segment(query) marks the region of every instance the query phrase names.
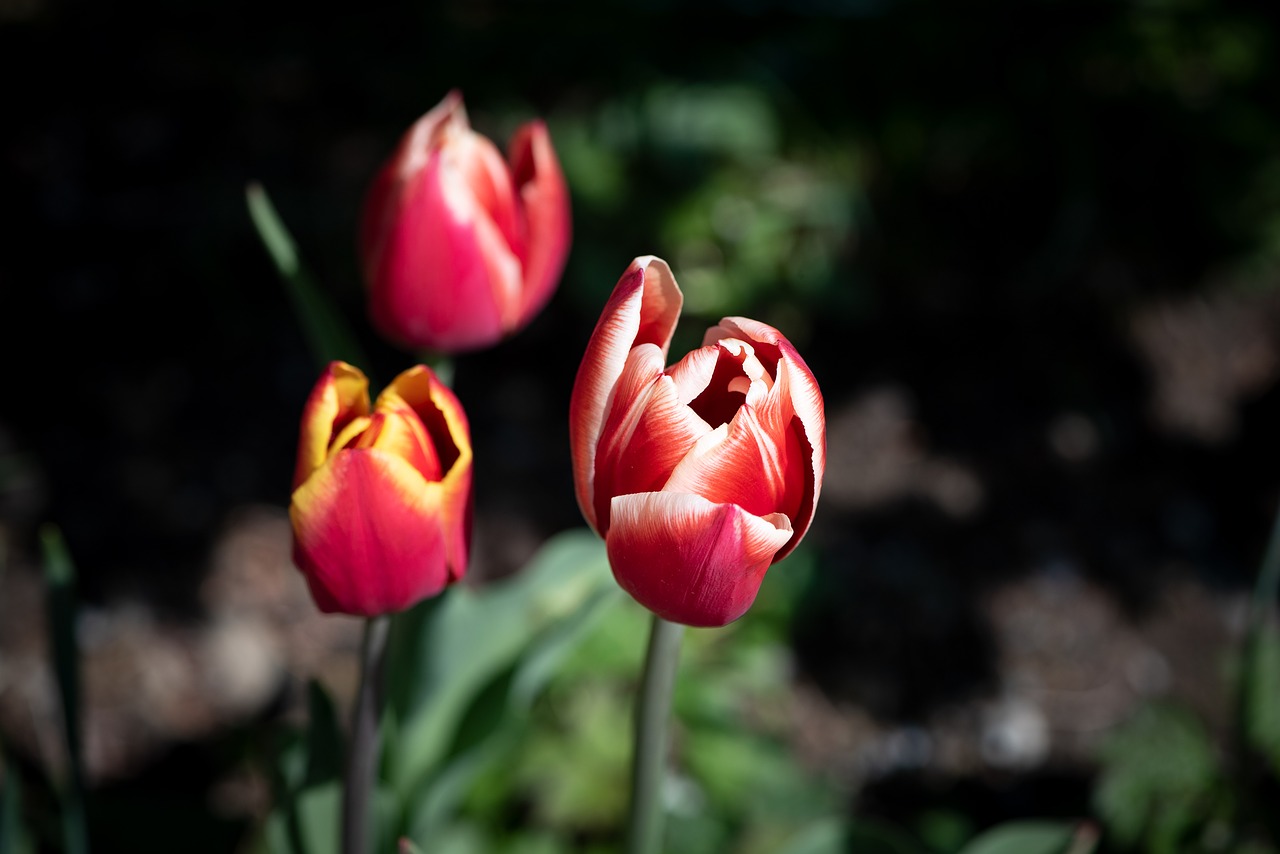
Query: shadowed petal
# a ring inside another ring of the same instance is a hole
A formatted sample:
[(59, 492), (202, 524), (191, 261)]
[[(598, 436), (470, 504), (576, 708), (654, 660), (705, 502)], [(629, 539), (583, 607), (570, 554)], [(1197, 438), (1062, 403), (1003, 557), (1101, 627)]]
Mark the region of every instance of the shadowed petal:
[(793, 416), (789, 430), (800, 444), (807, 461), (806, 489), (800, 500), (800, 507), (791, 519), (797, 534), (778, 556), (779, 560), (787, 555), (800, 541), (810, 524), (821, 491), (826, 459), (825, 411), (823, 397), (810, 368), (789, 340), (773, 327), (747, 318), (727, 317), (706, 333), (707, 340), (729, 337), (750, 341), (763, 361), (771, 363), (776, 382), (774, 391), (787, 397)]
[(509, 152), (511, 175), (520, 198), (526, 234), (511, 241), (524, 264), (524, 286), (518, 323), (522, 324), (539, 312), (553, 294), (566, 260), (571, 239), (571, 222), (568, 190), (545, 124), (540, 120), (521, 125), (510, 143)]
[(772, 430), (762, 423), (756, 410), (744, 405), (729, 423), (702, 437), (675, 467), (663, 491), (701, 495), (716, 503), (733, 503), (758, 516), (779, 512), (791, 519), (800, 509), (808, 472), (806, 455), (792, 430)]
[(663, 357), (657, 345), (647, 343), (636, 346), (629, 355), (624, 370), (615, 387), (611, 408), (598, 444), (594, 490), (597, 523), (602, 534), (608, 531), (610, 501), (613, 495), (659, 491), (667, 481), (678, 462), (702, 435), (711, 431), (708, 425), (679, 399), (679, 390), (674, 380), (663, 373)]
[(667, 492), (623, 495), (614, 499), (611, 514), (612, 523), (606, 541), (609, 560), (619, 584), (641, 604), (664, 619), (693, 626), (722, 626), (738, 618), (750, 607), (773, 557), (793, 535), (788, 519), (778, 514), (757, 518), (733, 504), (716, 504), (699, 496)]
[(439, 491), (438, 502), (446, 517), (445, 525), (448, 535), (449, 565), (454, 579), (460, 578), (468, 566), (472, 519), (472, 452), (467, 415), (456, 396), (427, 366), (417, 365), (399, 374), (379, 397), (377, 406), (391, 405), (383, 401), (401, 400), (413, 409), (430, 438), (442, 471), (439, 483), (428, 483), (428, 491)]

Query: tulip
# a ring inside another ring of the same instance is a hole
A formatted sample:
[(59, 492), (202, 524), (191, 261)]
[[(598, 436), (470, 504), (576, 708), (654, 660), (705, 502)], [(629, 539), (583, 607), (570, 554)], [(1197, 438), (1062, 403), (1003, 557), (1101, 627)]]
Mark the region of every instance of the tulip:
[(454, 91), (411, 127), (373, 182), (364, 204), (359, 239), (372, 321), (382, 334), (404, 347), (452, 353), (488, 346), (526, 325), (549, 300), (557, 284), (567, 256), (571, 230), (567, 189), (546, 127), (540, 120), (523, 124), (511, 139), (507, 163), (490, 140), (470, 130), (461, 95)]
[(577, 501), (587, 521), (604, 539), (615, 578), (635, 599), (664, 620), (695, 626), (721, 626), (738, 618), (752, 605), (767, 568), (793, 551), (809, 527), (820, 491), (825, 462), (824, 401), (811, 371), (790, 342), (774, 328), (746, 318), (728, 317), (707, 332), (702, 345), (669, 368), (663, 368), (682, 304), (682, 294), (666, 262), (651, 256), (636, 259), (619, 281), (591, 337), (573, 389), (569, 422)]
[(456, 398), (426, 366), (416, 366), (399, 375), (379, 396), (371, 411), (366, 377), (355, 366), (333, 361), (313, 389), (303, 412), (290, 510), (295, 565), (303, 572), (319, 610), (371, 617), (405, 610), (462, 577), (467, 567), (471, 518), (472, 456), (467, 418)]

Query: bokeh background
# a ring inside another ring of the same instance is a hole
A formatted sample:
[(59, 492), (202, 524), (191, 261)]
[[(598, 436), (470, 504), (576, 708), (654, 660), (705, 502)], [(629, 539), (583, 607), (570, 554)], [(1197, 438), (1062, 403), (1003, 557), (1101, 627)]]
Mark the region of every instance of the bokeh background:
[[(364, 187), (405, 128), (453, 87), (463, 91), (473, 126), (502, 143), (522, 120), (547, 120), (573, 195), (575, 241), (561, 287), (545, 312), (516, 338), (458, 361), (456, 388), (472, 419), (477, 457), (477, 583), (511, 574), (551, 535), (581, 525), (570, 478), (565, 412), (578, 359), (606, 297), (633, 256), (665, 257), (688, 295), (676, 353), (725, 313), (754, 316), (781, 328), (806, 356), (826, 395), (830, 448), (825, 493), (805, 548), (771, 573), (758, 610), (721, 636), (695, 631), (684, 678), (714, 686), (677, 742), (688, 813), (673, 820), (683, 851), (762, 851), (820, 810), (931, 851), (952, 851), (978, 831), (1009, 818), (1054, 817), (1094, 821), (1114, 850), (1237, 850), (1220, 804), (1277, 802), (1275, 770), (1227, 786), (1233, 738), (1232, 664), (1280, 487), (1274, 443), (1280, 429), (1280, 31), (1271, 5), (1172, 0), (960, 4), (874, 0), (573, 3), (408, 2), (326, 11), (311, 4), (0, 1), (0, 65), (5, 81), (0, 139), (0, 340), (6, 385), (0, 412), (0, 738), (26, 788), (28, 818), (54, 850), (52, 786), (62, 765), (45, 645), (37, 527), (58, 524), (79, 568), (90, 825), (103, 850), (247, 850), (271, 801), (264, 731), (297, 719), (307, 678), (318, 677), (341, 700), (351, 689), (357, 626), (315, 614), (288, 561), (288, 492), (299, 412), (317, 372), (288, 300), (245, 212), (246, 184), (264, 185), (318, 281), (346, 314), (384, 382), (413, 358), (377, 340), (365, 320), (354, 233)], [(644, 622), (612, 620), (553, 687), (504, 772), (482, 782), (465, 807), (472, 850), (585, 850), (613, 839), (624, 792), (592, 782), (624, 773), (627, 705)], [(1190, 800), (1151, 795), (1172, 777)], [(1169, 767), (1131, 762), (1133, 756), (1172, 756)], [(1177, 803), (1183, 826), (1156, 804)]]

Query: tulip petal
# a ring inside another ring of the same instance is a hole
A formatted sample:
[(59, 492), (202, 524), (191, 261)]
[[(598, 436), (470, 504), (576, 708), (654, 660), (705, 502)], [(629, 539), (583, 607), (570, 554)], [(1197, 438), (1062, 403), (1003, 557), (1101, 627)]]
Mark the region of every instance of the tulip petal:
[[(415, 122), (402, 137), (394, 154), (379, 171), (365, 198), (359, 229), (359, 244), (365, 262), (382, 255), (381, 243), (395, 217), (405, 188), (415, 173), (425, 166), (430, 151), (438, 144), (444, 128), (451, 126), (466, 131), (469, 127), (460, 92), (452, 89), (439, 104)], [(371, 282), (373, 271), (367, 269)]]
[(791, 519), (801, 508), (808, 472), (804, 452), (794, 432), (785, 428), (777, 429), (763, 423), (757, 410), (744, 404), (728, 424), (723, 424), (700, 439), (676, 466), (663, 490), (698, 494), (716, 503), (734, 503), (759, 516), (779, 511)]
[(691, 626), (722, 626), (740, 617), (754, 601), (765, 573), (779, 549), (793, 536), (789, 521), (780, 514), (757, 517), (732, 504), (717, 504), (695, 495), (666, 492), (623, 495), (614, 498), (611, 510), (612, 523), (606, 541), (608, 557), (617, 580), (638, 602), (662, 618)]
[(706, 340), (730, 337), (750, 341), (764, 361), (777, 360), (773, 371), (781, 394), (785, 394), (795, 415), (792, 428), (805, 451), (808, 461), (809, 473), (799, 509), (792, 519), (797, 535), (778, 556), (779, 560), (787, 555), (800, 541), (810, 524), (821, 491), (826, 459), (826, 442), (824, 401), (816, 380), (806, 362), (789, 340), (776, 329), (766, 324), (743, 317), (728, 317), (721, 320), (720, 324), (707, 332)]
[(377, 449), (405, 460), (428, 481), (438, 481), (442, 473), (440, 461), (428, 435), (416, 413), (401, 401), (398, 405), (380, 402), (379, 408), (370, 419), (370, 423), (352, 447), (356, 449)]
[(665, 360), (682, 304), (682, 294), (667, 264), (654, 256), (644, 256), (634, 260), (617, 284), (594, 330), (577, 374), (570, 404), (570, 438), (577, 500), (587, 522), (599, 532), (594, 504), (594, 481), (597, 450), (615, 386), (623, 372), (628, 355), (636, 345), (656, 344)]
[(437, 151), (431, 154), (427, 166), (415, 175), (406, 190), (394, 221), (390, 224), (370, 279), (371, 316), (382, 332), (405, 345), (441, 349), (455, 352), (491, 344), (503, 336), (506, 307), (518, 304), (522, 281), (520, 264), (492, 219), (476, 202), (460, 169), (451, 168), (444, 153)]
[(301, 484), (312, 472), (324, 463), (334, 436), (355, 419), (369, 413), (368, 381), (360, 370), (344, 362), (335, 361), (330, 364), (313, 389), (306, 402), (302, 416), (293, 484), (294, 488)]
[(338, 453), (294, 492), (289, 510), (294, 532), (294, 560), (306, 578), (318, 607), (323, 611), (369, 616), (400, 611), (442, 590), (453, 575), (449, 563), (439, 489), (432, 489), (405, 460), (377, 450), (349, 450)]
[(468, 566), (472, 519), (472, 452), (468, 422), (464, 409), (452, 391), (440, 381), (428, 367), (419, 364), (399, 374), (379, 397), (377, 407), (385, 405), (384, 400), (402, 400), (414, 411), (427, 434), (438, 457), (443, 475), (438, 484), (428, 484), (430, 489), (440, 491), (439, 504), (447, 519), (449, 563), (453, 580), (460, 578)]
[(523, 325), (543, 308), (553, 293), (563, 270), (571, 239), (571, 222), (568, 190), (545, 124), (540, 120), (521, 125), (509, 144), (509, 158), (511, 175), (520, 197), (526, 230), (523, 240), (512, 242), (524, 263), (524, 290), (519, 315), (519, 324)]
[(663, 356), (657, 345), (646, 343), (633, 348), (614, 390), (611, 409), (599, 440), (594, 485), (596, 517), (600, 532), (606, 533), (609, 526), (610, 500), (613, 495), (659, 491), (667, 481), (678, 462), (699, 438), (711, 431), (706, 423), (680, 400), (680, 390), (674, 379), (663, 372)]

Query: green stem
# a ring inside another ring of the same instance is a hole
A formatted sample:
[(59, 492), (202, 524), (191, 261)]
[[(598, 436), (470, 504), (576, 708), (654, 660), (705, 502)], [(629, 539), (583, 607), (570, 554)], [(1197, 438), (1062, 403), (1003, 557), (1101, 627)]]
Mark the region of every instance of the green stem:
[(419, 356), (419, 361), (431, 368), (440, 382), (447, 387), (452, 389), (455, 375), (455, 362), (450, 355), (433, 351), (420, 351)]
[(671, 712), (671, 704), (684, 626), (664, 620), (654, 615), (642, 680), (635, 711), (635, 744), (632, 765), (632, 784), (630, 809), (626, 835), (626, 850), (628, 854), (652, 854), (660, 850), (663, 828), (661, 793), (667, 754), (668, 724)]
[(391, 617), (384, 615), (370, 618), (366, 622), (361, 650), (361, 675), (353, 716), (351, 739), (344, 784), (342, 827), (342, 854), (364, 854), (370, 847), (369, 801), (376, 782), (378, 767), (378, 726), (381, 702), (381, 675)]

